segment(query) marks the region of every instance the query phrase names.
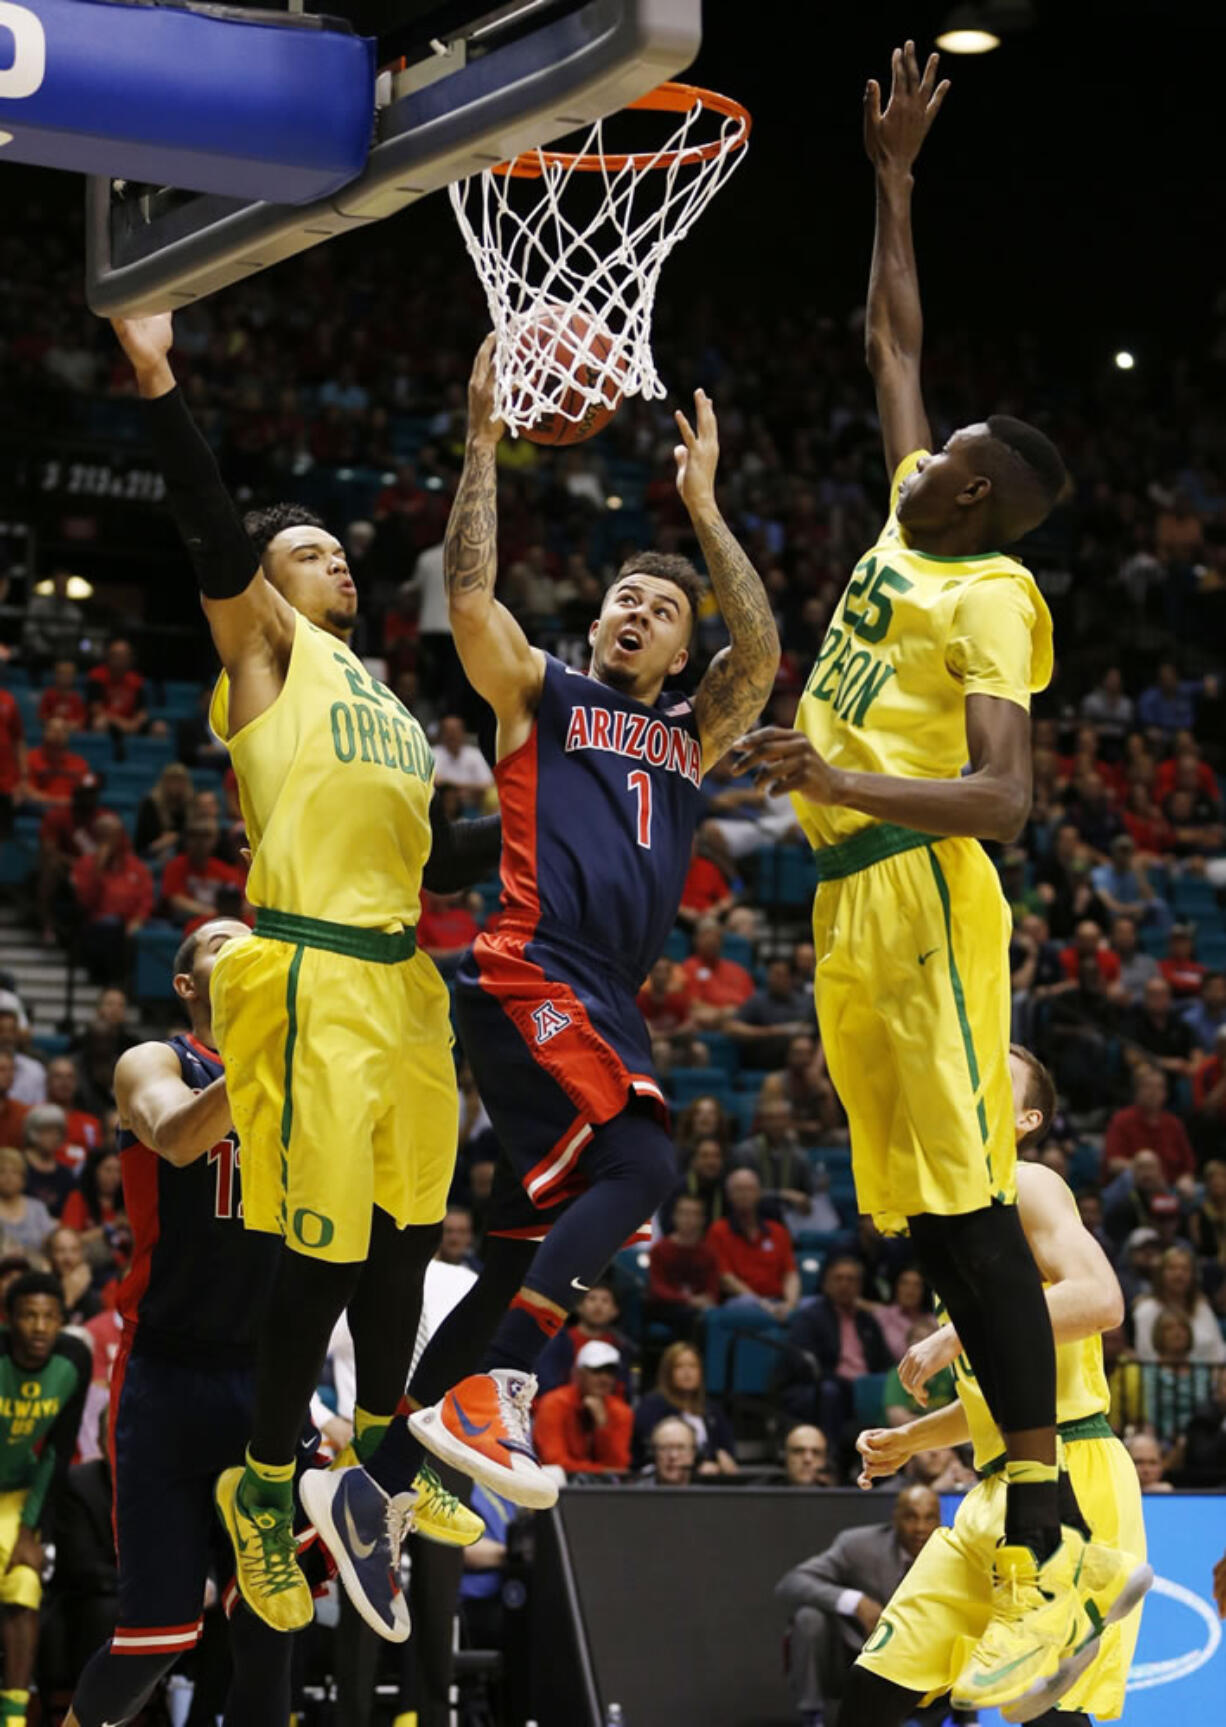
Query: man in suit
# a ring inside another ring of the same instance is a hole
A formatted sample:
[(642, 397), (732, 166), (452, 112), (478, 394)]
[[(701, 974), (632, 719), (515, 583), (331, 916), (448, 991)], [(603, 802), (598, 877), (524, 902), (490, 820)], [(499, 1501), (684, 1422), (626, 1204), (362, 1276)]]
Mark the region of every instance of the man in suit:
[(885, 1373), (895, 1363), (876, 1319), (862, 1303), (864, 1272), (858, 1257), (837, 1253), (826, 1263), (821, 1294), (800, 1304), (791, 1320), (788, 1333), (789, 1352), (779, 1393), (781, 1404), (793, 1422), (814, 1423), (825, 1432), (831, 1456), (838, 1460), (854, 1439), (850, 1426), (854, 1417), (854, 1381), (867, 1373)]
[[(875, 1628), (886, 1603), (941, 1520), (939, 1499), (927, 1486), (909, 1486), (898, 1494), (891, 1522), (848, 1529), (839, 1534), (828, 1549), (788, 1571), (776, 1587), (776, 1597), (792, 1611), (788, 1647), (788, 1675), (802, 1727), (835, 1727), (839, 1698), (856, 1655)], [(945, 1719), (946, 1705), (939, 1703), (917, 1714), (922, 1727), (937, 1727)], [(974, 1717), (954, 1715), (968, 1727)]]

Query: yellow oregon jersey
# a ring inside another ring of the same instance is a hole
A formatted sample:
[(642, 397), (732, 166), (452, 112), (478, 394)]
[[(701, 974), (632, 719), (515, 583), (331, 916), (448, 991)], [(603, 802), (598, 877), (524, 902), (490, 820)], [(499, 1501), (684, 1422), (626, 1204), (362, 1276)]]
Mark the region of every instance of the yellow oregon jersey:
[(229, 745), (253, 859), (246, 893), (254, 906), (373, 930), (415, 925), (419, 916), (421, 875), (432, 844), (429, 811), (435, 761), (420, 725), (385, 685), (372, 678), (346, 644), (297, 615), (293, 646), (284, 686), (274, 703), (231, 738), (228, 722), (229, 679), (223, 672), (214, 691), (210, 717), (215, 732)]
[[(1110, 1397), (1104, 1368), (1101, 1338), (1096, 1336), (1056, 1346), (1057, 1381), (1056, 1414), (1058, 1426), (1109, 1411)], [(960, 1353), (954, 1364), (957, 1395), (968, 1417), (976, 1467), (980, 1470), (1003, 1453), (1004, 1443), (965, 1354)]]
[[(796, 724), (827, 762), (844, 770), (886, 773), (913, 779), (956, 779), (966, 762), (965, 699), (972, 692), (1002, 697), (1028, 708), (1030, 694), (1046, 687), (1052, 673), (1052, 630), (1049, 609), (1024, 565), (997, 551), (969, 558), (944, 558), (910, 549), (896, 515), (899, 489), (925, 451), (915, 451), (901, 463), (892, 481), (890, 516), (876, 545), (857, 565), (828, 630), (799, 705)], [(869, 816), (841, 807), (817, 806), (795, 795), (796, 816), (814, 848), (835, 844), (870, 822)]]

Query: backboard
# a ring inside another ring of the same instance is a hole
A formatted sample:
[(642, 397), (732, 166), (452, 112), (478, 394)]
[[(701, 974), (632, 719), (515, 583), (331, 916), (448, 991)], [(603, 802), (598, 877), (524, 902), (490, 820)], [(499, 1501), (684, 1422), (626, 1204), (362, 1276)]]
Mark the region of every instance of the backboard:
[(701, 0), (339, 0), (310, 8), (346, 16), (360, 32), (377, 37), (379, 62), (373, 144), (363, 173), (339, 191), (313, 203), (289, 206), (92, 178), (87, 187), (87, 297), (93, 310), (106, 317), (177, 308), (342, 233), (385, 218), (430, 192), (622, 108), (692, 63), (701, 43)]

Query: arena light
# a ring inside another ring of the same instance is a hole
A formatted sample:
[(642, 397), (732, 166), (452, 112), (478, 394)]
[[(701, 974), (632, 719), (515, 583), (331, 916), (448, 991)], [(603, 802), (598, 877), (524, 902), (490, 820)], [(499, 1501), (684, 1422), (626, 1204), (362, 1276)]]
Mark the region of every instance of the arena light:
[(623, 507), (623, 499), (618, 495), (613, 494), (606, 497), (605, 503), (607, 509), (614, 511), (619, 510)]
[(1134, 369), (1136, 364), (1135, 357), (1131, 351), (1121, 350), (1114, 354), (1114, 365), (1121, 371), (1130, 371)]
[[(68, 577), (67, 597), (76, 601), (90, 600), (94, 594), (94, 587), (86, 578), (73, 574)], [(45, 596), (50, 595), (54, 592), (53, 582), (49, 577), (35, 584), (34, 593)]]
[(990, 52), (1001, 45), (1001, 38), (992, 31), (977, 25), (960, 25), (945, 28), (935, 39), (936, 46), (943, 51), (955, 55), (978, 55)]
[(1036, 21), (1033, 0), (966, 0), (951, 11), (936, 39), (936, 46), (946, 52), (961, 55), (977, 55), (990, 52), (1000, 46), (1005, 39), (1030, 29)]

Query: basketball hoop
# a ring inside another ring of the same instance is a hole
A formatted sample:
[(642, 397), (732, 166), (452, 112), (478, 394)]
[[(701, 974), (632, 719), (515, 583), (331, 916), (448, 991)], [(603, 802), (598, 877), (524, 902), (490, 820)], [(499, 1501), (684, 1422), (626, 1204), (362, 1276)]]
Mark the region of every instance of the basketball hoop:
[[(605, 148), (606, 119), (595, 122), (578, 152), (534, 149), (449, 187), (453, 209), (483, 285), (496, 337), (496, 413), (515, 435), (551, 415), (578, 423), (593, 409), (632, 395), (658, 399), (667, 393), (655, 369), (650, 343), (652, 315), (662, 265), (742, 158), (752, 122), (746, 108), (725, 96), (685, 84), (666, 83), (631, 104), (629, 109), (681, 116), (671, 135), (655, 150), (615, 153)], [(551, 350), (543, 364), (541, 331), (566, 333), (564, 341), (550, 336)]]

